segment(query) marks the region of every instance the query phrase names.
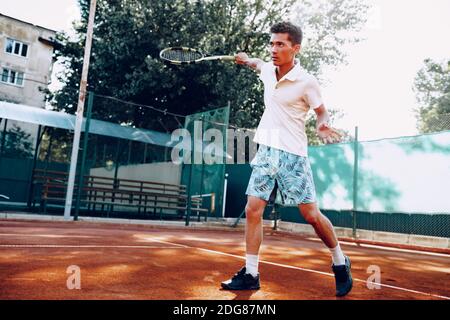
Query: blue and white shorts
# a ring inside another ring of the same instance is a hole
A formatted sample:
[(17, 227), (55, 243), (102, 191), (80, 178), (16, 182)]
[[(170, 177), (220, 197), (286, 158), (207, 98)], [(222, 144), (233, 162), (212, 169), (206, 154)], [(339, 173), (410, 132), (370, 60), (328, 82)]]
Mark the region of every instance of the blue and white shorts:
[(260, 198), (267, 201), (277, 193), (275, 201), (285, 205), (297, 205), (303, 203), (311, 203), (316, 202), (316, 197), (314, 181), (308, 157), (296, 155), (285, 151), (263, 145), (260, 146), (254, 158), (251, 162), (252, 173), (247, 187), (246, 194)]

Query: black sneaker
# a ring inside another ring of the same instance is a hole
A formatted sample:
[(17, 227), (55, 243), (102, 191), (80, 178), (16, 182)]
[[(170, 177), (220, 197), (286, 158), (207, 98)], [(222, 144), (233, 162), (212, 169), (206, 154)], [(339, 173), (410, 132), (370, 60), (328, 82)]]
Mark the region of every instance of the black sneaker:
[(351, 272), (351, 263), (349, 257), (345, 256), (345, 265), (337, 265), (339, 266), (332, 265), (332, 269), (335, 275), (336, 289), (336, 296), (341, 297), (341, 296), (345, 296), (347, 294), (351, 291), (353, 282)]
[(221, 283), (222, 288), (228, 290), (256, 290), (260, 289), (259, 273), (255, 278), (250, 274), (246, 273), (246, 268), (244, 267), (230, 279)]

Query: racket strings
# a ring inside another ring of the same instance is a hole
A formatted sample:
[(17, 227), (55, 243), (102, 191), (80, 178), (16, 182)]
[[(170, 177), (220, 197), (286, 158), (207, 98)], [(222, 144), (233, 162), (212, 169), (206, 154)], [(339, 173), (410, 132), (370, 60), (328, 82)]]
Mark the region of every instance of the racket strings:
[(194, 61), (198, 59), (202, 58), (202, 56), (199, 52), (184, 50), (170, 50), (163, 52), (162, 55), (163, 58), (171, 61), (186, 62)]

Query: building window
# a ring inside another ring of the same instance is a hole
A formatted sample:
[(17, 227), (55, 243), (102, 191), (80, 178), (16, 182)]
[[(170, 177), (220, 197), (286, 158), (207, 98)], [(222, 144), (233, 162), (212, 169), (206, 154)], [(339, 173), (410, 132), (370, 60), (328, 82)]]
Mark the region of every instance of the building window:
[(23, 80), (24, 74), (22, 72), (18, 72), (20, 73), (17, 73), (16, 84), (20, 86), (23, 86)]
[(5, 52), (8, 53), (21, 56), (23, 57), (27, 57), (28, 49), (28, 45), (10, 38), (6, 38)]
[(7, 82), (9, 77), (9, 71), (7, 69), (3, 69), (2, 78), (2, 82)]
[(14, 45), (14, 41), (11, 39), (7, 38), (6, 41), (5, 51), (8, 53), (12, 53), (13, 47)]
[(2, 82), (19, 86), (23, 86), (24, 80), (24, 74), (25, 73), (16, 71), (3, 68), (3, 70), (1, 78), (1, 82)]

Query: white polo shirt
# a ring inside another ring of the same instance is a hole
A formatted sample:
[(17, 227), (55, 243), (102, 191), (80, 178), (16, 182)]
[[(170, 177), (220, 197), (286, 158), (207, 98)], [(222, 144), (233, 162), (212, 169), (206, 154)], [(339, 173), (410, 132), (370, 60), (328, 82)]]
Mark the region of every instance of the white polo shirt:
[(259, 77), (264, 84), (264, 97), (265, 109), (259, 124), (253, 141), (257, 143), (272, 147), (302, 156), (307, 156), (307, 147), (308, 143), (305, 128), (306, 117), (310, 108), (316, 109), (323, 104), (319, 84), (316, 78), (301, 67), (298, 59), (296, 59), (296, 65), (284, 76), (278, 82), (276, 76), (276, 66), (271, 62), (263, 63)]

